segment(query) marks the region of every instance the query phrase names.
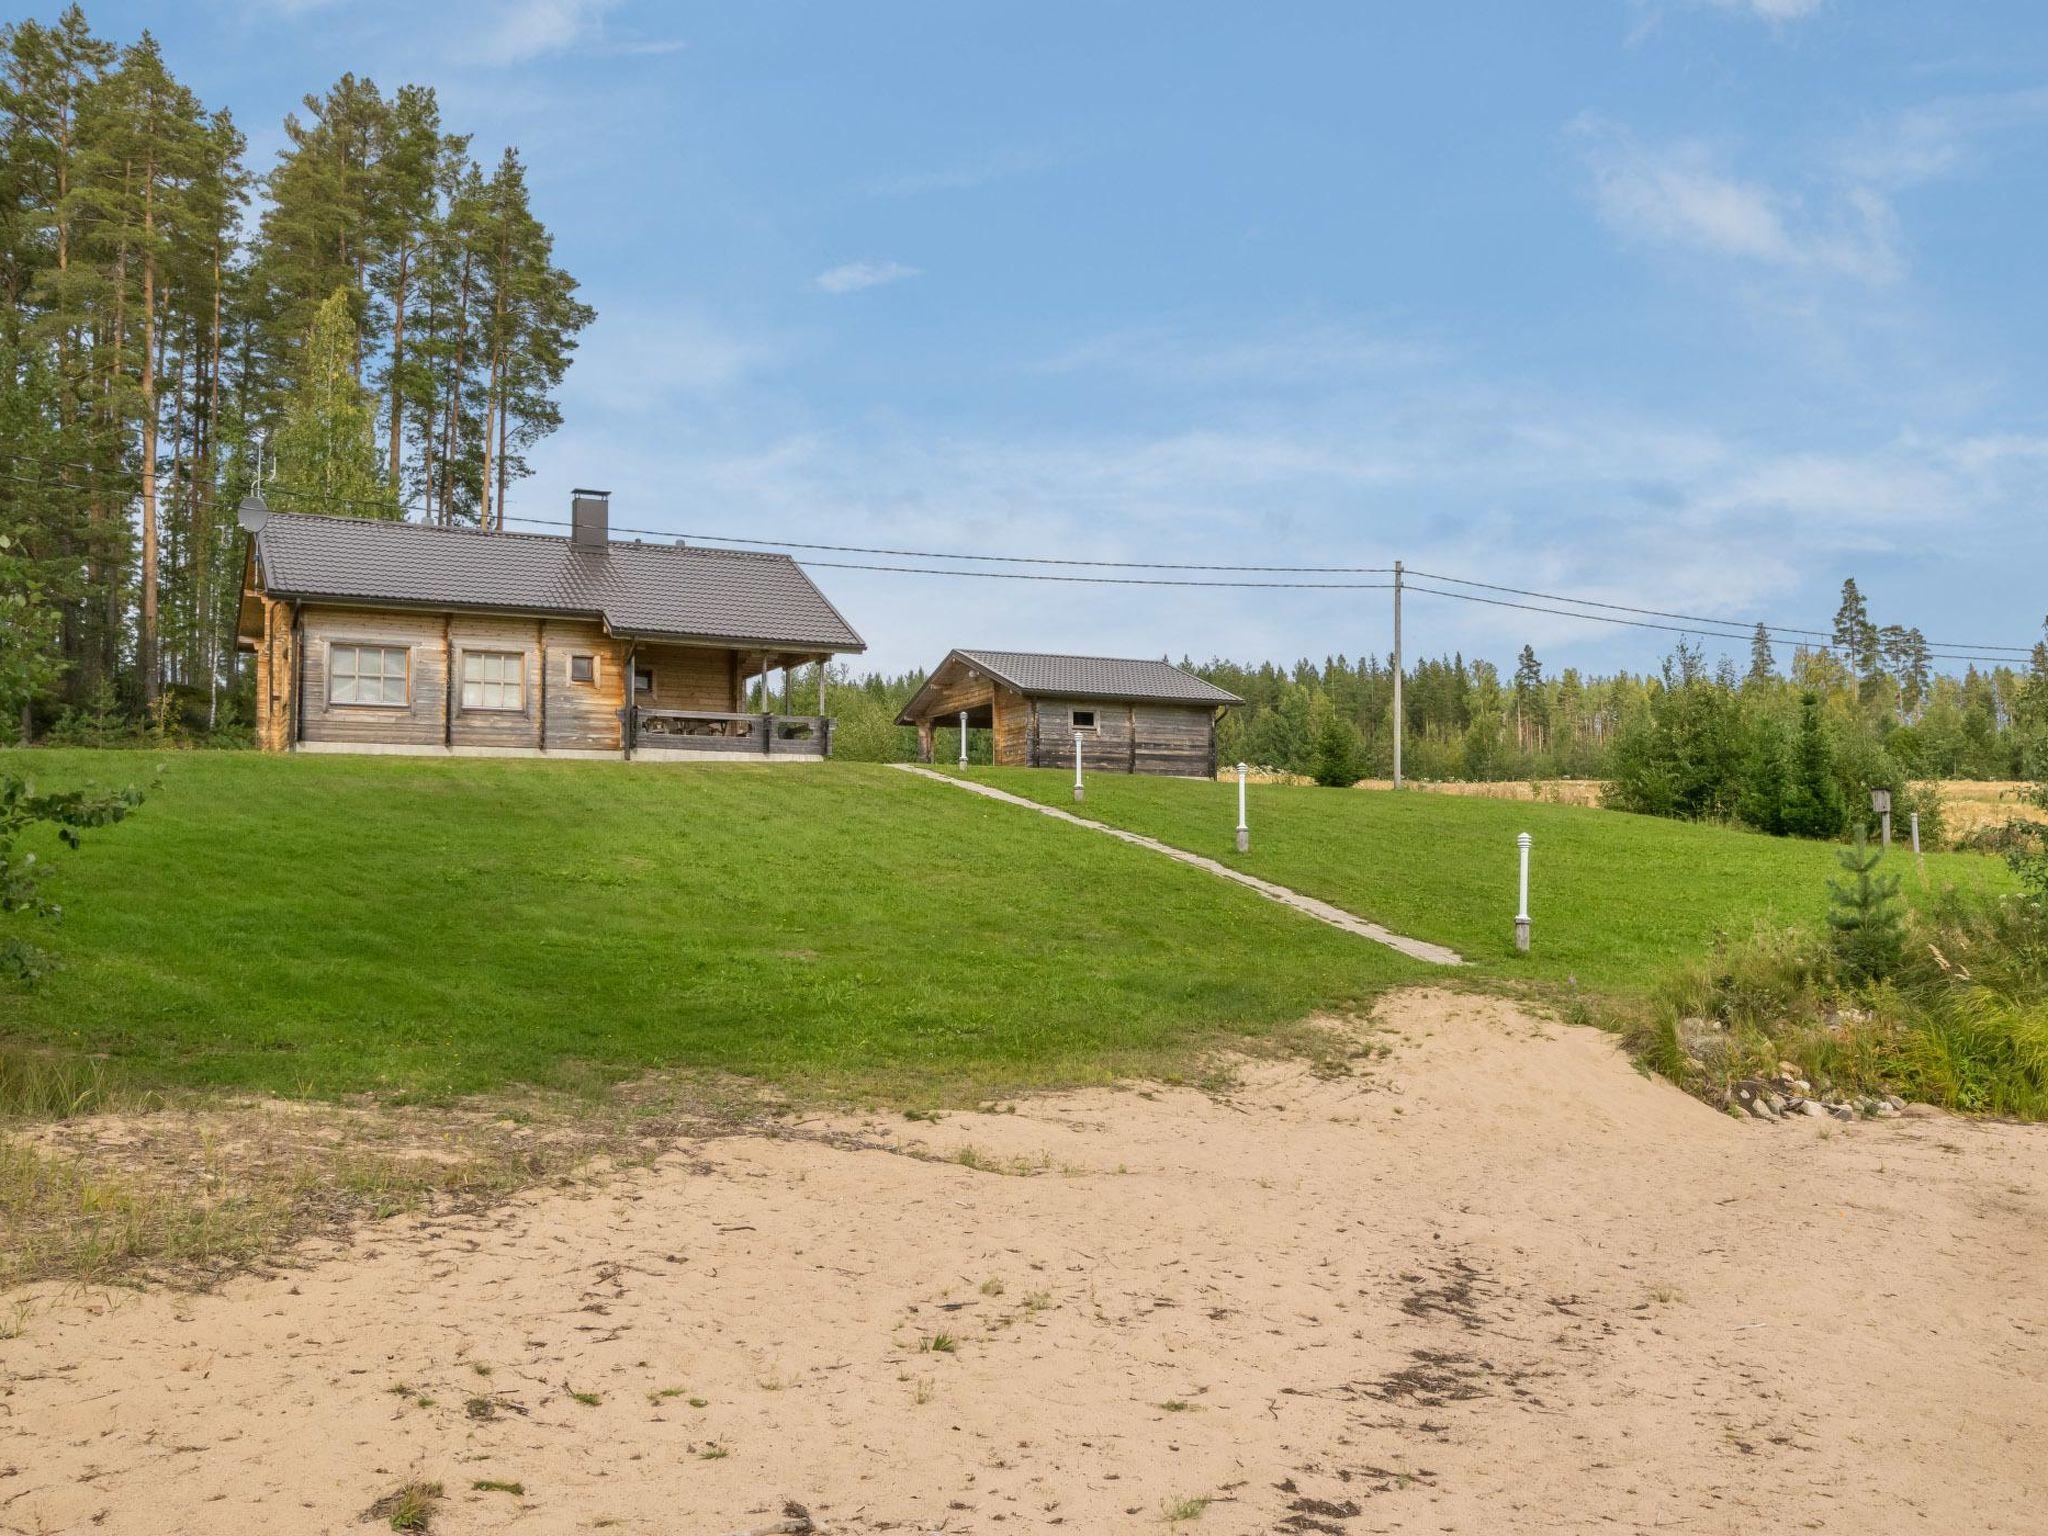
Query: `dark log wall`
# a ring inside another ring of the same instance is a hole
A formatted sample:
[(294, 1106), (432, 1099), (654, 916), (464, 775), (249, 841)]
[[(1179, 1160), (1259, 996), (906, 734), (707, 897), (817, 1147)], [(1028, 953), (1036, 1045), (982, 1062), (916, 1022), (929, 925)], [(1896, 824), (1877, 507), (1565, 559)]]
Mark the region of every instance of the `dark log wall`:
[(1214, 715), (1209, 707), (1148, 704), (1133, 705), (1101, 701), (1038, 698), (1030, 701), (1029, 724), (1035, 728), (1028, 753), (1017, 760), (1035, 766), (1071, 768), (1073, 761), (1073, 710), (1094, 710), (1095, 729), (1081, 731), (1084, 769), (1177, 776), (1207, 776), (1213, 773)]

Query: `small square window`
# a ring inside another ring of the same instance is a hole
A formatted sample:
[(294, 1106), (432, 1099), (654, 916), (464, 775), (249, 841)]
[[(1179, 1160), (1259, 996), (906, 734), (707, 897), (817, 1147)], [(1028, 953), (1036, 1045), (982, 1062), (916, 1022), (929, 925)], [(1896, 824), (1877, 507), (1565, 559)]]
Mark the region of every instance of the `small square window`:
[(635, 667), (635, 694), (652, 694), (654, 690), (654, 675), (651, 668)]
[(569, 666), (569, 678), (572, 683), (590, 684), (595, 682), (595, 656), (575, 654), (570, 657)]
[(1071, 712), (1072, 727), (1077, 730), (1091, 730), (1096, 728), (1096, 712), (1091, 709), (1076, 709)]

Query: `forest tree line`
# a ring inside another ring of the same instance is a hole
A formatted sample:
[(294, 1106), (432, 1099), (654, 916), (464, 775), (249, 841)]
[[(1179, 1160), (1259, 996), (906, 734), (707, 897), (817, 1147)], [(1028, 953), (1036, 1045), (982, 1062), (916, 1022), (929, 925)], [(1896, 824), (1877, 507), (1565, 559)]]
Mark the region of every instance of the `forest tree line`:
[[(1532, 647), (1523, 646), (1511, 672), (1458, 654), (1409, 664), (1404, 674), (1404, 775), (1413, 780), (1539, 781), (1564, 778), (1602, 781), (1609, 806), (1652, 814), (1745, 824), (1770, 833), (1830, 837), (1846, 834), (1872, 788), (1893, 791), (1901, 814), (1920, 808), (1930, 841), (1940, 835), (1938, 798), (1912, 790), (1913, 782), (1938, 779), (2048, 779), (2048, 624), (2029, 657), (1956, 675), (1936, 672), (1918, 630), (1875, 625), (1855, 581), (1845, 582), (1831, 641), (1789, 647), (1759, 626), (1743, 664), (1728, 656), (1710, 662), (1702, 644), (1683, 639), (1654, 674), (1546, 671)], [(1218, 757), (1340, 785), (1392, 774), (1392, 658), (1336, 656), (1286, 665), (1184, 660), (1180, 664), (1247, 701), (1222, 717)], [(840, 668), (831, 687), (835, 755), (864, 760), (906, 760), (915, 755), (915, 732), (892, 723), (925, 674), (855, 676)], [(988, 761), (987, 732), (971, 732), (970, 758)]]
[(580, 331), (592, 318), (531, 207), (524, 166), (511, 148), (487, 171), (470, 153), (470, 138), (445, 128), (432, 89), (408, 84), (389, 94), (349, 73), (287, 118), (276, 163), (252, 167), (239, 126), (176, 79), (150, 34), (123, 45), (95, 35), (76, 4), (50, 24), (27, 21), (0, 28), (0, 613), (0, 708), (10, 729), (30, 736), (62, 720), (142, 720), (159, 732), (234, 725), (234, 628), (242, 556), (234, 509), (261, 477), (264, 498), (283, 509), (502, 526), (508, 486), (528, 472), (524, 454), (560, 421), (555, 397)]

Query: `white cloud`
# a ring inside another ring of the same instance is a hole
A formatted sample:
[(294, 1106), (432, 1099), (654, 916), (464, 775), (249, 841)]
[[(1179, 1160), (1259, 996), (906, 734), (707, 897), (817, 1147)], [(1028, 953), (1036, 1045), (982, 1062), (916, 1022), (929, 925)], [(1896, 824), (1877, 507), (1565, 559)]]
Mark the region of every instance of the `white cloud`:
[(1896, 217), (1888, 200), (1871, 185), (1854, 182), (1829, 185), (1815, 201), (1727, 171), (1712, 147), (1695, 141), (1660, 147), (1645, 145), (1624, 128), (1589, 116), (1571, 127), (1593, 178), (1596, 203), (1609, 225), (1630, 238), (1786, 269), (1841, 275), (1876, 284), (1894, 280), (1903, 268)]
[(970, 190), (1003, 180), (1044, 170), (1058, 164), (1064, 156), (1042, 148), (1004, 149), (937, 169), (899, 173), (873, 178), (864, 184), (862, 190), (877, 197), (908, 197), (940, 192)]
[(601, 308), (597, 320), (581, 339), (566, 385), (574, 406), (607, 411), (664, 410), (677, 394), (704, 395), (726, 390), (776, 365), (783, 351), (777, 340), (738, 332), (697, 313), (666, 306), (615, 304)]
[(1708, 0), (1716, 9), (1745, 11), (1759, 18), (1776, 23), (1799, 20), (1819, 10), (1825, 0)]
[(515, 0), (471, 42), (472, 57), (491, 65), (511, 65), (572, 51), (620, 55), (647, 55), (673, 52), (685, 46), (679, 39), (613, 37), (607, 28), (608, 17), (618, 8), (619, 0)]
[(921, 269), (893, 260), (880, 261), (858, 261), (835, 266), (817, 275), (811, 285), (820, 291), (831, 294), (844, 294), (886, 285), (921, 275)]
[(1044, 371), (1058, 373), (1101, 371), (1122, 372), (1157, 380), (1208, 383), (1230, 380), (1276, 384), (1326, 382), (1424, 365), (1439, 359), (1441, 350), (1423, 343), (1385, 335), (1356, 323), (1301, 321), (1273, 327), (1253, 335), (1216, 338), (1182, 327), (1159, 325), (1118, 329), (1064, 350), (1042, 365)]
[(1856, 135), (1839, 153), (1846, 173), (1871, 183), (1902, 189), (1957, 175), (1971, 166), (1982, 141), (1998, 133), (2039, 125), (2048, 119), (2048, 86), (2031, 89), (1945, 97), (1909, 109)]

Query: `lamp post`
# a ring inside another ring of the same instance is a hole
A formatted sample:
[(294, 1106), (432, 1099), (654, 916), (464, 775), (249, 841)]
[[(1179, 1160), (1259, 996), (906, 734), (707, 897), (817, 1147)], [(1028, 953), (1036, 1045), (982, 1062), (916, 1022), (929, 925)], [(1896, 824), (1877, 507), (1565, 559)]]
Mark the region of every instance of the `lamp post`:
[(1238, 852), (1244, 853), (1249, 851), (1249, 836), (1246, 815), (1246, 787), (1247, 765), (1241, 760), (1236, 766), (1238, 775), (1237, 794), (1238, 817), (1236, 831), (1236, 846)]
[(1530, 853), (1532, 842), (1531, 835), (1525, 832), (1518, 835), (1519, 867), (1518, 911), (1515, 920), (1515, 945), (1518, 952), (1527, 953), (1530, 948), (1529, 881)]
[(1075, 773), (1073, 791), (1073, 798), (1076, 803), (1082, 803), (1084, 799), (1083, 769), (1082, 762), (1082, 733), (1078, 731), (1073, 734), (1074, 748), (1074, 763)]
[(968, 766), (968, 712), (962, 709), (958, 714), (960, 739), (959, 748), (959, 767), (964, 771)]

